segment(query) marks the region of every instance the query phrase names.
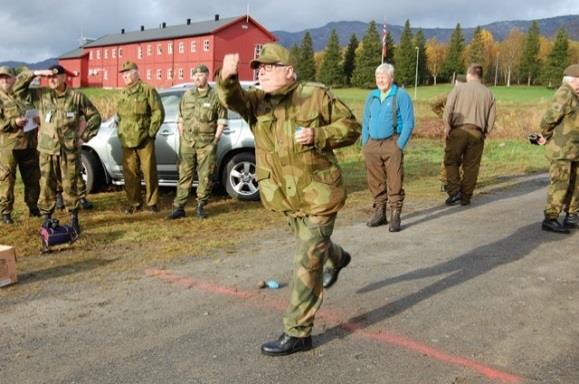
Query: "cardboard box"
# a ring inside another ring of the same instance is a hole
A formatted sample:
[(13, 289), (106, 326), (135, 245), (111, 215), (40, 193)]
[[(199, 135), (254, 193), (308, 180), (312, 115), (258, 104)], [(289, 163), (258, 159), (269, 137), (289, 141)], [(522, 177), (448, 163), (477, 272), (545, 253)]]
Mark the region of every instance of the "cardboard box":
[(6, 286), (17, 282), (16, 265), (16, 257), (15, 248), (11, 246), (4, 245), (0, 245), (0, 287)]

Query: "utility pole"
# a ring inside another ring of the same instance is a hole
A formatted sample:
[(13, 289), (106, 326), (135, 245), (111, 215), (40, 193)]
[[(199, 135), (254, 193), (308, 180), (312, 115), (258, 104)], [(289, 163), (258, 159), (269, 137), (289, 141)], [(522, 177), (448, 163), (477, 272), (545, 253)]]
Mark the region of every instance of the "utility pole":
[(499, 58), (500, 52), (497, 52), (496, 62), (495, 71), (494, 85), (496, 88), (497, 84), (498, 76), (498, 72)]
[(417, 96), (417, 92), (418, 74), (418, 70), (419, 52), (419, 47), (417, 46), (415, 47), (416, 51), (416, 61), (415, 76), (414, 95), (414, 100), (416, 100)]

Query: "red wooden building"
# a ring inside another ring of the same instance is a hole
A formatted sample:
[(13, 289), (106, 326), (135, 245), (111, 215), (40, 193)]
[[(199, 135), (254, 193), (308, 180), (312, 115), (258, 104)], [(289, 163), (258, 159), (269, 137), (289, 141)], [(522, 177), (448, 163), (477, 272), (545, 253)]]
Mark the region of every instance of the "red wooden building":
[(253, 80), (257, 76), (249, 66), (249, 62), (258, 55), (263, 44), (277, 40), (275, 36), (249, 16), (244, 16), (220, 19), (216, 14), (214, 20), (193, 23), (188, 19), (185, 25), (168, 26), (164, 22), (158, 29), (145, 29), (142, 25), (139, 31), (129, 32), (122, 30), (120, 34), (107, 35), (59, 57), (59, 64), (77, 76), (69, 78), (69, 84), (75, 87), (106, 87), (115, 88), (124, 86), (119, 70), (125, 61), (130, 60), (138, 65), (141, 78), (146, 82), (158, 88), (169, 87), (176, 84), (192, 81), (191, 71), (199, 64), (205, 64), (210, 69), (210, 77), (212, 81), (214, 71), (221, 66), (224, 54), (235, 52), (240, 54), (240, 65), (239, 70), (240, 80)]

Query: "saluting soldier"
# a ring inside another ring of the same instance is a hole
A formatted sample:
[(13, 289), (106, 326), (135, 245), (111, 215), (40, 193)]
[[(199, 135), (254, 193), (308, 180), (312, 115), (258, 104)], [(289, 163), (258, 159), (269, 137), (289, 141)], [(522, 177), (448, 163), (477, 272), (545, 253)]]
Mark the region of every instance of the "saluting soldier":
[(205, 207), (211, 193), (216, 166), (216, 149), (224, 128), (227, 123), (227, 109), (221, 105), (214, 90), (208, 83), (209, 69), (204, 65), (200, 64), (193, 69), (195, 87), (187, 91), (182, 98), (179, 107), (178, 125), (180, 136), (179, 163), (179, 180), (176, 197), (173, 203), (173, 210), (167, 219), (177, 219), (185, 216), (185, 208), (192, 184), (194, 171), (198, 178), (196, 215), (200, 218), (206, 218)]
[(164, 120), (165, 112), (158, 92), (152, 87), (144, 83), (140, 78), (137, 65), (130, 61), (126, 61), (120, 70), (125, 86), (117, 105), (118, 123), (118, 134), (123, 150), (123, 172), (125, 184), (125, 189), (128, 200), (128, 206), (125, 210), (125, 214), (132, 214), (143, 209), (143, 198), (141, 194), (140, 175), (144, 178), (146, 190), (145, 199), (145, 205), (152, 214), (158, 212), (158, 188), (157, 167), (155, 153), (155, 141), (156, 135)]
[[(51, 218), (56, 205), (57, 177), (58, 171), (61, 174), (65, 205), (67, 206), (71, 216), (71, 226), (80, 234), (80, 226), (78, 218), (79, 196), (77, 189), (77, 177), (80, 172), (80, 143), (88, 141), (97, 134), (101, 121), (101, 116), (89, 99), (82, 93), (73, 90), (66, 85), (67, 71), (60, 65), (54, 65), (47, 70), (23, 71), (18, 77), (14, 89), (16, 94), (22, 97), (28, 97), (39, 112), (41, 124), (39, 132), (38, 145), (41, 175), (40, 184), (40, 196), (38, 205), (45, 221)], [(38, 88), (30, 89), (29, 85), (36, 76), (43, 76), (48, 78), (48, 88)], [(86, 129), (81, 134), (80, 129), (80, 122), (83, 117), (86, 121)]]
[[(334, 284), (341, 269), (347, 266), (351, 259), (350, 255), (330, 240), (337, 213), (343, 206), (347, 197), (341, 172), (333, 149), (353, 144), (360, 135), (361, 127), (348, 107), (334, 96), (322, 84), (304, 83), (297, 81), (289, 51), (276, 43), (264, 44), (259, 57), (251, 62), (251, 68), (258, 71), (260, 89), (243, 90), (237, 78), (239, 59), (239, 54), (225, 54), (222, 71), (218, 76), (218, 94), (222, 103), (229, 108), (238, 112), (248, 122), (255, 136), (257, 169), (256, 176), (260, 186), (261, 201), (266, 208), (286, 215), (296, 239), (291, 299), (284, 320), (284, 332), (277, 340), (265, 343), (261, 348), (262, 353), (272, 356), (279, 356), (312, 349), (311, 334), (315, 315), (323, 301), (323, 287), (328, 288)], [(324, 273), (323, 268), (326, 261), (330, 264)]]
[[(24, 199), (29, 209), (29, 216), (40, 217), (40, 212), (37, 206), (40, 188), (39, 184), (40, 174), (37, 146), (37, 122), (33, 116), (26, 117), (26, 111), (32, 109), (24, 101), (16, 97), (12, 90), (15, 80), (14, 69), (3, 65), (0, 69), (0, 207), (3, 224), (13, 224), (12, 212), (14, 201), (14, 189), (17, 167), (24, 183)], [(23, 130), (27, 124), (30, 129)]]
[[(570, 228), (576, 228), (578, 224), (579, 204), (579, 184), (576, 179), (579, 165), (579, 64), (574, 64), (567, 67), (564, 71), (562, 84), (555, 93), (552, 104), (545, 113), (540, 124), (542, 131), (538, 143), (546, 146), (546, 155), (551, 163), (549, 172), (550, 182), (544, 213), (545, 218), (542, 223), (542, 230), (560, 233), (570, 233)], [(567, 207), (567, 211), (562, 225), (558, 219), (565, 203)]]

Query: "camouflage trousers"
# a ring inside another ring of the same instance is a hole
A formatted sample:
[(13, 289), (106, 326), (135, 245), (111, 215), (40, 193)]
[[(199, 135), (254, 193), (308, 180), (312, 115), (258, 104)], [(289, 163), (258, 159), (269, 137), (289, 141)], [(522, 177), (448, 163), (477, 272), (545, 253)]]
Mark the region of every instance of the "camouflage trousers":
[(79, 164), (79, 159), (80, 153), (61, 151), (61, 155), (52, 155), (44, 153), (39, 154), (40, 171), (41, 175), (40, 180), (40, 196), (38, 202), (38, 207), (42, 214), (51, 214), (55, 211), (57, 186), (59, 178), (62, 178), (62, 185), (64, 202), (69, 211), (78, 209), (79, 205), (79, 198), (77, 190), (77, 178), (80, 171)]
[(566, 205), (566, 210), (570, 213), (579, 213), (579, 183), (577, 183), (577, 173), (579, 162), (567, 160), (552, 160), (549, 171), (550, 183), (548, 189), (547, 200), (544, 212), (546, 218), (553, 219), (557, 218)]
[(145, 182), (146, 191), (145, 200), (146, 206), (151, 207), (157, 205), (159, 193), (155, 152), (155, 140), (149, 138), (136, 148), (131, 148), (123, 147), (123, 172), (125, 183), (125, 190), (129, 205), (133, 207), (139, 207), (143, 205), (143, 199), (141, 193), (141, 174)]
[[(87, 193), (86, 188), (86, 183), (82, 176), (80, 172), (81, 168), (81, 164), (79, 162), (79, 173), (76, 180), (77, 185), (76, 187), (79, 198), (86, 198)], [(57, 193), (62, 193), (63, 191), (62, 182), (62, 178), (59, 172), (58, 176), (57, 187)]]
[(29, 209), (36, 209), (40, 190), (39, 181), (40, 177), (39, 160), (38, 153), (35, 147), (21, 150), (5, 149), (0, 149), (0, 214), (9, 214), (13, 211), (14, 197), (14, 191), (16, 176), (16, 172), (18, 167), (24, 186), (24, 199)]
[(216, 153), (217, 145), (214, 143), (202, 144), (197, 142), (193, 148), (181, 144), (178, 164), (179, 176), (179, 181), (177, 187), (177, 191), (173, 206), (178, 208), (182, 208), (186, 205), (195, 173), (197, 174), (198, 182), (196, 193), (198, 202), (207, 202), (210, 196), (213, 186), (213, 182), (216, 166)]
[(296, 251), (293, 262), (293, 275), (290, 283), (291, 291), (290, 302), (283, 320), (285, 334), (295, 337), (306, 337), (310, 335), (313, 327), (315, 315), (323, 301), (323, 267), (326, 262), (333, 267), (340, 264), (344, 254), (343, 248), (332, 242), (330, 238), (333, 232), (336, 215), (328, 216), (288, 217), (288, 223), (296, 238)]

